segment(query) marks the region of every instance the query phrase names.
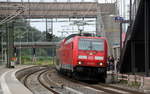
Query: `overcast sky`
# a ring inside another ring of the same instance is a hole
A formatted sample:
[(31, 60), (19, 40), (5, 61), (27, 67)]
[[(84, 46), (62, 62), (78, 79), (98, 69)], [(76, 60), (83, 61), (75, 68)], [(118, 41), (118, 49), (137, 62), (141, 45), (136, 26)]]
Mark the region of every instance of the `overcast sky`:
[[(57, 20), (58, 22), (55, 21), (56, 19), (53, 19), (54, 23), (53, 21), (53, 31), (55, 35), (59, 36), (63, 33), (61, 33), (62, 31), (65, 32), (70, 31), (68, 32), (76, 33), (77, 30), (78, 32), (78, 27), (76, 25), (72, 25), (73, 23), (73, 21), (69, 22), (69, 19), (57, 19)], [(30, 25), (36, 28), (41, 31), (46, 31), (46, 26), (45, 19), (33, 19), (29, 21), (44, 21), (42, 22), (31, 22)], [(93, 20), (93, 22), (89, 22), (89, 25), (85, 25), (84, 27), (84, 31), (93, 32), (91, 31), (96, 31), (95, 18), (87, 19), (85, 17), (85, 21), (88, 20)], [(48, 29), (51, 28), (51, 22), (48, 22), (47, 26), (48, 24)], [(66, 33), (64, 33), (64, 35), (69, 35)], [(60, 21), (67, 21), (65, 22), (59, 22)], [(49, 21), (52, 19), (48, 19)]]

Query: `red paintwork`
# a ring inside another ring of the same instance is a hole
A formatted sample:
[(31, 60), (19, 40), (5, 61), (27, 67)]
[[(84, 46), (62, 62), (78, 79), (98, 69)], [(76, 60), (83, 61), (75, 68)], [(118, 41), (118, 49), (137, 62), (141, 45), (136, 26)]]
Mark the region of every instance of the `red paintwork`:
[[(107, 49), (108, 51), (107, 47), (108, 49), (106, 38), (102, 37), (91, 37), (79, 36), (75, 36), (68, 40), (64, 39), (62, 42), (61, 40), (60, 47), (57, 51), (58, 57), (60, 61), (61, 64), (64, 65), (68, 64), (74, 67), (71, 68), (78, 66), (82, 66), (98, 67), (107, 67)], [(103, 39), (104, 41), (104, 51), (98, 51), (78, 50), (78, 42), (79, 38), (86, 38), (99, 39)], [(95, 56), (102, 56), (105, 58), (102, 60), (94, 60)], [(89, 58), (87, 59), (78, 59), (79, 54), (80, 55), (86, 56)], [(97, 63), (99, 63), (101, 62), (104, 64), (101, 66)], [(84, 64), (81, 64), (79, 65), (78, 62), (80, 61)], [(94, 55), (90, 55), (91, 52)]]

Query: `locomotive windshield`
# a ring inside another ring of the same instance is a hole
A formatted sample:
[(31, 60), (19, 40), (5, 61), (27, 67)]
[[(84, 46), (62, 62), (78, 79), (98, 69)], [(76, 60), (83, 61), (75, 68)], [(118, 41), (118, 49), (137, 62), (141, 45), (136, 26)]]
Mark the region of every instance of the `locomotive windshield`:
[(90, 39), (82, 38), (80, 39), (79, 40), (79, 50), (89, 50), (102, 51), (104, 50), (104, 40), (100, 39)]

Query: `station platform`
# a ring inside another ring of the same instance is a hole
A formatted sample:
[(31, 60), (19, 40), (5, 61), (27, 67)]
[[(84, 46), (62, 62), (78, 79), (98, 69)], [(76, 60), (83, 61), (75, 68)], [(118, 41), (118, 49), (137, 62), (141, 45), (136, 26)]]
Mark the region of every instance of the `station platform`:
[(1, 66), (0, 67), (0, 94), (33, 94), (32, 92), (28, 90), (25, 86), (16, 79), (15, 73), (20, 70), (24, 68), (30, 67), (33, 65), (19, 65), (14, 67), (16, 68), (5, 68), (7, 67), (3, 65)]

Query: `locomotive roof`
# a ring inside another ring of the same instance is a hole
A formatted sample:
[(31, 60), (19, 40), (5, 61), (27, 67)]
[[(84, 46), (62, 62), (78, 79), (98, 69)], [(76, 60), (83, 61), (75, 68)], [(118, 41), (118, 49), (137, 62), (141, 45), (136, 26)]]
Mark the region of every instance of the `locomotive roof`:
[(78, 36), (80, 35), (78, 34), (73, 34), (69, 35), (69, 36), (65, 38), (67, 40), (73, 37)]
[(80, 34), (72, 34), (65, 38), (67, 40), (73, 37), (78, 36), (86, 36), (91, 37), (92, 36), (93, 38), (93, 34), (87, 33), (84, 33)]

